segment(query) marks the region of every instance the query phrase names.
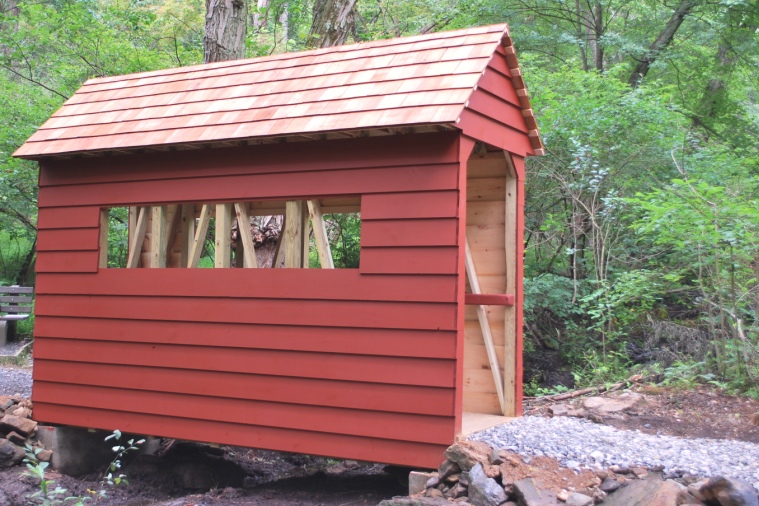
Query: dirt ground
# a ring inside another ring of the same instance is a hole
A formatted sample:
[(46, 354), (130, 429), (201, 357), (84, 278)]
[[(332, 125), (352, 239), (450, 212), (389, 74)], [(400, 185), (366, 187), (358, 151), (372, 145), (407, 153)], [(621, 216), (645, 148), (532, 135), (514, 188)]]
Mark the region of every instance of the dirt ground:
[[(190, 443), (174, 442), (163, 446), (157, 456), (139, 456), (126, 463), (125, 470), (130, 483), (109, 490), (107, 499), (94, 499), (86, 503), (108, 506), (171, 506), (254, 505), (352, 506), (375, 505), (383, 499), (406, 494), (408, 469), (386, 467), (380, 464), (370, 464), (266, 451), (226, 447), (220, 449)], [(759, 443), (759, 428), (751, 423), (751, 416), (759, 411), (759, 402), (750, 399), (728, 396), (706, 386), (688, 391), (646, 385), (635, 388), (651, 400), (649, 410), (608, 422), (619, 428), (686, 437), (704, 437), (741, 440)], [(512, 478), (532, 477), (543, 487), (557, 490), (570, 486), (580, 491), (591, 484), (594, 474), (587, 472), (577, 474), (559, 466), (552, 458), (522, 458), (515, 455), (512, 460)], [(28, 497), (38, 489), (33, 479), (20, 476), (22, 466), (0, 471), (0, 506), (28, 505)], [(87, 490), (100, 490), (100, 476), (96, 474), (77, 479), (51, 472), (48, 477), (77, 497), (91, 495)], [(527, 401), (526, 414), (547, 414), (549, 402)], [(196, 490), (185, 488), (189, 485), (203, 488)]]

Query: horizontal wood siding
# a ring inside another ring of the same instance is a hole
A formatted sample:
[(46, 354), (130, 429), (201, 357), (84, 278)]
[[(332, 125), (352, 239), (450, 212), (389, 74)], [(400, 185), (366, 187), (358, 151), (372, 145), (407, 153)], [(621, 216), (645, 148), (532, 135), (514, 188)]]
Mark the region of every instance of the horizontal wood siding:
[[(34, 389), (35, 414), (41, 421), (247, 446), (422, 467), (436, 467), (455, 435), (455, 397), (457, 358), (457, 297), (459, 168), (457, 135), (444, 133), (322, 142), (200, 151), (192, 154), (163, 153), (42, 163), (40, 183), (40, 266), (37, 284)], [(362, 248), (360, 269), (98, 269), (98, 218), (101, 206), (346, 196), (362, 196)]]
[(473, 92), (461, 117), (459, 124), (466, 135), (521, 156), (533, 154), (533, 146), (528, 135), (529, 130), (536, 126), (528, 127), (523, 111), (505, 61), (505, 57), (497, 51), (478, 83), (477, 89)]

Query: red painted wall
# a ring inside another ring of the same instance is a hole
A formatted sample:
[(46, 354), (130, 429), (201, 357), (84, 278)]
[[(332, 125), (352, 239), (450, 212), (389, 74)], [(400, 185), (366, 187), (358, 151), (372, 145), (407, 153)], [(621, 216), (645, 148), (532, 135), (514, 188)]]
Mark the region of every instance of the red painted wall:
[[(44, 422), (99, 428), (186, 439), (424, 467), (437, 467), (460, 424), (456, 411), (458, 300), (462, 298), (459, 219), (462, 170), (458, 133), (441, 133), (103, 157), (42, 162), (40, 179), (39, 250), (37, 268), (34, 390), (35, 416)], [(287, 199), (361, 194), (362, 198), (362, 250), (359, 270), (221, 269), (98, 269), (98, 224), (100, 207), (169, 203)]]

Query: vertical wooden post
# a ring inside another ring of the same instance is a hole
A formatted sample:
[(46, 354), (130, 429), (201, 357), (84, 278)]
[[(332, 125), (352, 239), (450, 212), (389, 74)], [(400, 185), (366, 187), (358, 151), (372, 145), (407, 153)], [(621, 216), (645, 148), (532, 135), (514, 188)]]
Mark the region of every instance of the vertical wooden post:
[(135, 225), (134, 234), (130, 235), (129, 250), (127, 264), (127, 268), (137, 268), (139, 265), (143, 243), (146, 235), (147, 227), (148, 217), (151, 212), (151, 207), (138, 207), (138, 217)]
[(109, 221), (109, 209), (101, 209), (100, 216), (99, 245), (99, 268), (108, 268), (108, 243)]
[(151, 263), (150, 267), (155, 268), (166, 268), (166, 254), (168, 238), (167, 236), (168, 228), (167, 218), (168, 210), (168, 206), (152, 206), (152, 213), (151, 236)]
[(233, 205), (230, 203), (216, 204), (215, 237), (215, 268), (229, 268), (231, 265), (231, 233)]
[(236, 203), (234, 204), (238, 226), (238, 244), (242, 244), (243, 254), (238, 261), (242, 262), (244, 257), (244, 267), (249, 268), (258, 268), (258, 261), (256, 256), (253, 238), (250, 229), (250, 218), (246, 203)]
[(167, 214), (166, 218), (167, 222), (166, 249), (166, 267), (179, 267), (172, 259), (174, 246), (180, 231), (181, 221), (181, 213), (182, 209), (181, 205), (171, 205), (167, 207)]
[(310, 220), (308, 207), (303, 200), (301, 203), (301, 218), (303, 234), (301, 240), (302, 238), (302, 268), (309, 268), (310, 258), (309, 252), (310, 250)]
[(179, 238), (180, 250), (180, 267), (185, 268), (188, 266), (188, 261), (191, 248), (194, 240), (195, 218), (195, 208), (194, 204), (181, 204), (181, 212)]
[(135, 233), (136, 233), (138, 217), (139, 217), (140, 208), (136, 206), (130, 206), (128, 213), (128, 244), (131, 244), (133, 238)]
[(299, 268), (303, 266), (303, 238), (304, 234), (303, 225), (303, 201), (286, 201), (286, 216), (284, 230), (284, 244), (285, 268)]
[(194, 236), (188, 259), (187, 266), (189, 268), (194, 268), (198, 267), (199, 260), (205, 243), (206, 235), (208, 230), (212, 208), (211, 204), (203, 204), (201, 211), (197, 229)]
[[(517, 215), (518, 211), (517, 178), (507, 153), (507, 173), (505, 185), (505, 245), (506, 267), (506, 293), (515, 295), (517, 287)], [(516, 364), (517, 345), (516, 340), (517, 333), (516, 324), (516, 305), (505, 307), (504, 328), (505, 336), (504, 347), (503, 392), (504, 390), (505, 416), (516, 416), (517, 377)]]
[(322, 268), (334, 269), (334, 265), (323, 215), (320, 204), (318, 200), (309, 200), (308, 207), (317, 250), (320, 262)]

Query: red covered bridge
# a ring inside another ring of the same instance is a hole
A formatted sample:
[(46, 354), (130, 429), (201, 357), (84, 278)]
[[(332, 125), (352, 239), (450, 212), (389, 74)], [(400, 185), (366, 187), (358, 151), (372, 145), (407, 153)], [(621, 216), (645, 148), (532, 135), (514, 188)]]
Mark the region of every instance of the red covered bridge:
[[(486, 27), (274, 56), (90, 80), (14, 154), (40, 162), (34, 387), (35, 416), (44, 422), (422, 467), (438, 466), (443, 449), (486, 415), (517, 416), (521, 410), (522, 251), (524, 158), (543, 151), (506, 25)], [(333, 268), (331, 215), (360, 213), (360, 262), (357, 268)], [(270, 262), (257, 257), (252, 229), (239, 225), (274, 216), (285, 222)], [(128, 231), (123, 262), (113, 258), (113, 228), (120, 208)]]

